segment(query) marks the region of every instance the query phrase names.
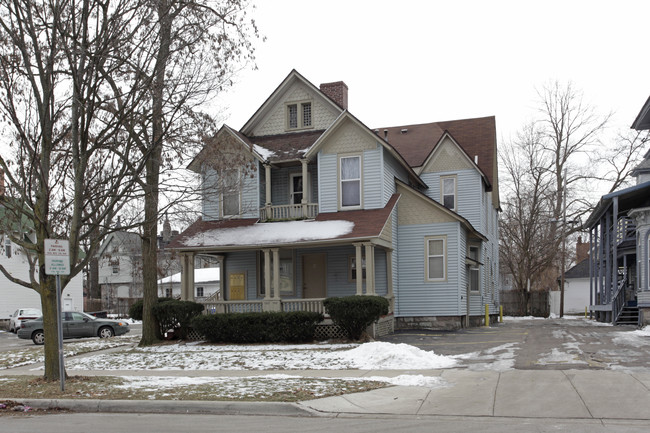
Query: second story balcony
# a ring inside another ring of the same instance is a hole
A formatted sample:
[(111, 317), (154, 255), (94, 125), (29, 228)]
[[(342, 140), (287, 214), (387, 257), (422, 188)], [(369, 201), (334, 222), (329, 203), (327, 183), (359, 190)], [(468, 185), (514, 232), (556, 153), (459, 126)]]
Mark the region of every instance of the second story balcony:
[(301, 203), (299, 204), (277, 205), (268, 205), (260, 208), (260, 222), (284, 221), (289, 220), (312, 219), (316, 217), (318, 213), (318, 203)]

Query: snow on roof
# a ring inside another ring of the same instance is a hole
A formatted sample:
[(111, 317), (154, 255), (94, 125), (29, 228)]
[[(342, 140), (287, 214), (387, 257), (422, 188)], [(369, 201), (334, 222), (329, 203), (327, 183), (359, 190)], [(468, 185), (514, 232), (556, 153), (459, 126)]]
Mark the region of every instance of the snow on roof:
[(297, 242), (302, 241), (331, 239), (348, 234), (354, 229), (354, 222), (340, 220), (330, 221), (294, 221), (278, 223), (258, 223), (250, 226), (225, 229), (214, 229), (195, 234), (187, 239), (184, 243), (187, 246), (218, 245), (254, 245)]
[(253, 147), (256, 152), (265, 160), (267, 160), (276, 155), (276, 152), (273, 151), (261, 146), (254, 144)]
[[(203, 283), (215, 281), (219, 281), (220, 277), (220, 268), (201, 268), (199, 269), (195, 269), (195, 274), (194, 283)], [(181, 279), (181, 273), (177, 273), (170, 276), (158, 280), (158, 284), (180, 283)]]

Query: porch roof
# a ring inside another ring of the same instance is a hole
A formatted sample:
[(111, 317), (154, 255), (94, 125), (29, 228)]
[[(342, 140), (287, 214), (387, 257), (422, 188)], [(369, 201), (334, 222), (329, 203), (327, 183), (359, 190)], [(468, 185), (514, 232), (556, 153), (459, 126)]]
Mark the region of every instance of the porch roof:
[(592, 228), (598, 225), (601, 217), (608, 211), (612, 205), (615, 198), (619, 201), (619, 213), (626, 213), (630, 210), (636, 208), (646, 207), (650, 206), (650, 181), (604, 195), (601, 198), (595, 209), (585, 223), (583, 227), (588, 228)]
[(248, 137), (238, 132), (239, 137), (271, 163), (276, 163), (301, 159), (309, 149), (324, 132), (324, 130), (311, 131), (295, 133), (290, 133), (267, 136), (254, 136)]
[(198, 220), (171, 242), (167, 248), (185, 250), (201, 250), (218, 248), (231, 249), (246, 249), (251, 248), (328, 243), (339, 241), (366, 240), (379, 237), (399, 199), (399, 194), (394, 194), (384, 208), (328, 213), (321, 213), (314, 220), (261, 223), (256, 219), (239, 219), (212, 221)]

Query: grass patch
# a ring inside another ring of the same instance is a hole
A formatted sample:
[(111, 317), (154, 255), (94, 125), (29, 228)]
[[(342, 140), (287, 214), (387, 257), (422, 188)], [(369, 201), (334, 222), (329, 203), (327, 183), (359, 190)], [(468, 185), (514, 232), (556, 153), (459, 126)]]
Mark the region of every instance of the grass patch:
[(64, 392), (60, 392), (60, 382), (46, 382), (42, 377), (28, 376), (0, 376), (0, 394), (1, 398), (68, 399), (147, 400), (188, 400), (211, 401), (260, 401), (291, 402), (371, 390), (386, 387), (385, 382), (338, 378), (309, 378), (275, 375), (238, 378), (220, 377), (156, 377), (72, 376), (66, 379)]

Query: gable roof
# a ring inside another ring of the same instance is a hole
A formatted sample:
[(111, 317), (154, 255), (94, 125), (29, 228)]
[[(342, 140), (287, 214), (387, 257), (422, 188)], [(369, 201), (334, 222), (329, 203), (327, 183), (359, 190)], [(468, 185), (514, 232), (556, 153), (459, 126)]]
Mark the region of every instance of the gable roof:
[(310, 88), (315, 95), (319, 95), (325, 103), (329, 105), (339, 114), (342, 110), (334, 101), (323, 93), (309, 81), (294, 69), (293, 69), (282, 82), (256, 111), (240, 130), (245, 135), (249, 135), (257, 124), (264, 116), (270, 108), (272, 108), (290, 86), (296, 82), (299, 82)]
[(565, 279), (582, 278), (590, 278), (589, 271), (589, 257), (580, 262), (575, 265), (565, 272)]
[(650, 129), (650, 96), (644, 104), (641, 109), (639, 113), (631, 126), (632, 129), (640, 130), (646, 130)]
[(619, 214), (626, 212), (632, 209), (646, 207), (650, 207), (650, 180), (643, 183), (604, 195), (602, 197), (583, 226), (585, 228), (592, 228), (598, 225), (601, 218), (613, 204), (614, 199), (618, 199), (618, 208)]
[(473, 226), (468, 220), (459, 214), (451, 210), (417, 190), (408, 185), (396, 178), (395, 179), (396, 185), (406, 191), (432, 206), (437, 210), (449, 216), (460, 223), (467, 230), (483, 241), (487, 241), (487, 237), (477, 230)]
[(496, 186), (498, 174), (497, 170), (496, 137), (496, 125), (494, 116), (466, 119), (382, 128), (375, 129), (383, 137), (385, 130), (387, 134), (387, 140), (404, 158), (411, 167), (421, 167), (433, 151), (438, 145), (446, 132), (450, 134), (454, 140), (468, 156), (472, 162), (478, 156), (478, 167), (492, 186)]

